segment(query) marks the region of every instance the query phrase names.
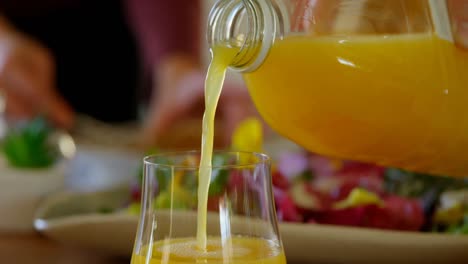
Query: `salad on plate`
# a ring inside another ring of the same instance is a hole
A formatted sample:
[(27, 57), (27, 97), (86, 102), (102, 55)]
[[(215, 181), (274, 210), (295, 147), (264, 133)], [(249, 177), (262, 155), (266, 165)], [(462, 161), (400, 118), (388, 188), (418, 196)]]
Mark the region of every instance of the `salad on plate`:
[[(302, 150), (282, 153), (272, 163), (272, 183), (278, 219), (283, 222), (301, 223), (305, 225), (322, 224), (406, 231), (441, 232), (457, 234), (468, 234), (468, 180), (414, 173), (392, 168), (386, 168), (371, 164), (335, 159)], [(196, 183), (179, 181), (170, 175), (160, 175), (158, 179), (159, 193), (155, 198), (154, 205), (158, 208), (169, 208), (169, 186), (174, 186), (175, 202), (173, 208), (190, 210), (196, 208)], [(255, 119), (248, 119), (239, 126), (233, 135), (232, 148), (236, 150), (262, 151), (263, 139), (261, 123)], [(228, 195), (239, 186), (243, 184), (235, 174), (226, 170), (219, 170), (213, 173), (209, 193), (208, 210), (218, 211), (217, 204), (209, 202), (222, 195)], [(132, 195), (127, 211), (132, 214), (138, 214), (140, 206), (141, 172), (132, 186)], [(222, 157), (215, 157), (213, 163), (220, 165), (226, 162)]]

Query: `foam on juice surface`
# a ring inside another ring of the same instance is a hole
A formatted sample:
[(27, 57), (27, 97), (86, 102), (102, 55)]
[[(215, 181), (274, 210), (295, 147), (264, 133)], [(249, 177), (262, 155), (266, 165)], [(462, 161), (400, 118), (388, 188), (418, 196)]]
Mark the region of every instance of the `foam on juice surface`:
[[(203, 251), (198, 249), (196, 241), (188, 241), (174, 242), (162, 245), (156, 249), (162, 254), (169, 251), (172, 255), (180, 257), (191, 258), (213, 258), (218, 259), (222, 258), (225, 253), (223, 250), (223, 246), (220, 240), (211, 239), (207, 239), (206, 250)], [(245, 256), (251, 253), (252, 249), (241, 245), (231, 244), (229, 246), (232, 257), (236, 258), (240, 258)]]

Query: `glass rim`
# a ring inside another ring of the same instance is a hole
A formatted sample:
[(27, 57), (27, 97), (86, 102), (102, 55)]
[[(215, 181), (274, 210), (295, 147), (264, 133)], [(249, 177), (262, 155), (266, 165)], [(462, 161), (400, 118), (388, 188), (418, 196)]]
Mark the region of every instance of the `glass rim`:
[[(198, 164), (194, 165), (171, 164), (160, 162), (162, 163), (155, 162), (154, 159), (158, 157), (174, 157), (179, 156), (179, 157), (192, 155), (201, 153), (201, 150), (190, 150), (186, 151), (170, 151), (144, 156), (143, 161), (144, 165), (178, 169), (192, 169), (194, 170), (202, 167)], [(268, 155), (264, 153), (247, 151), (225, 150), (214, 150), (212, 154), (241, 154), (250, 155), (256, 158), (256, 160), (242, 163), (238, 164), (216, 165), (207, 167), (214, 169), (244, 168), (247, 168), (264, 164), (270, 165), (271, 159)]]

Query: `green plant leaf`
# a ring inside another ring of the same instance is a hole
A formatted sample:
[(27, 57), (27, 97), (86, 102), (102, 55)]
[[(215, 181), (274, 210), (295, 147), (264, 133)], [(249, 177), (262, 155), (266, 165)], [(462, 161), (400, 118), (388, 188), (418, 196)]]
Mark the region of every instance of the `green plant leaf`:
[(10, 165), (21, 168), (43, 168), (51, 166), (58, 159), (58, 154), (49, 144), (48, 140), (52, 129), (48, 124), (44, 118), (37, 118), (19, 127), (10, 128), (2, 142), (2, 150)]

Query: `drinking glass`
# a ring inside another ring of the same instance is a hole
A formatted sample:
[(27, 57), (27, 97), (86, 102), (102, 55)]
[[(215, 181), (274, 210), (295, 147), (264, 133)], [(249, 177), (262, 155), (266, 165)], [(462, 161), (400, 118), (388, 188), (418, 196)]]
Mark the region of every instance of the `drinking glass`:
[(149, 263), (153, 264), (188, 263), (221, 263), (225, 264), (236, 263), (266, 263), (277, 264), (286, 263), (278, 228), (272, 192), (269, 157), (263, 154), (246, 152), (214, 152), (211, 170), (211, 181), (208, 199), (207, 230), (207, 241), (205, 250), (200, 249), (196, 241), (197, 227), (197, 193), (200, 152), (178, 152), (149, 156), (144, 159), (144, 171), (142, 183), (141, 211), (132, 258), (132, 264)]

